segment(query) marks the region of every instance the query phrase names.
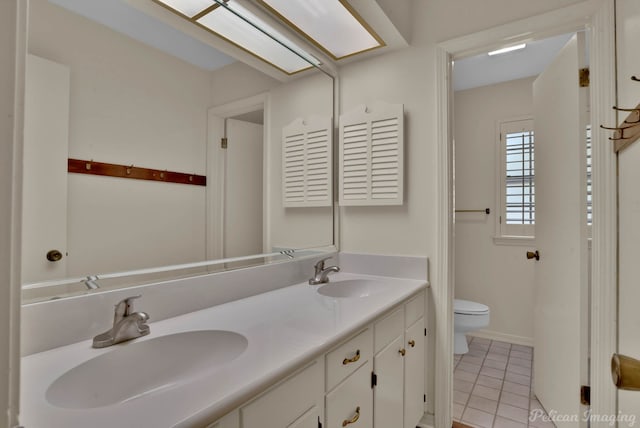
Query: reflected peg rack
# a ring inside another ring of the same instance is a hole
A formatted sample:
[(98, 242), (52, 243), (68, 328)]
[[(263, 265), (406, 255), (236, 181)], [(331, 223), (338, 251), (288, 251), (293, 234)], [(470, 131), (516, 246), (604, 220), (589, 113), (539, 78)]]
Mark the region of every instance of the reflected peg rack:
[(152, 169), (128, 165), (115, 164), (68, 158), (68, 172), (73, 173), (97, 175), (133, 179), (155, 181), (202, 186), (206, 186), (206, 176), (163, 170)]

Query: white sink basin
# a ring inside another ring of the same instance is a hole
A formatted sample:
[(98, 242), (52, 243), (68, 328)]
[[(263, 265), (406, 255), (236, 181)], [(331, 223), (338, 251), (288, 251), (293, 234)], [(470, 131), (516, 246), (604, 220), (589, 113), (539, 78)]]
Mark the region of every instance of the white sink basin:
[(318, 288), (317, 293), (330, 297), (342, 298), (365, 297), (388, 290), (388, 286), (382, 281), (355, 279), (357, 280), (344, 280), (335, 282), (331, 282)]
[(182, 384), (197, 376), (213, 371), (241, 355), (248, 345), (247, 339), (242, 335), (228, 331), (204, 330), (178, 333), (159, 337), (140, 342), (116, 345), (112, 351), (103, 354), (69, 370), (50, 385), (46, 392), (46, 398), (49, 403), (57, 407), (73, 409), (83, 409), (101, 407), (125, 402), (150, 393), (170, 388), (178, 384)]

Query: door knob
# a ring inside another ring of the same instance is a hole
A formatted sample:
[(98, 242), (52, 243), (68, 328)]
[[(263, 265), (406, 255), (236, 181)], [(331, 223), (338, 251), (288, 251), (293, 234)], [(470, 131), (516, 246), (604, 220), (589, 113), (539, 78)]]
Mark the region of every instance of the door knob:
[(526, 253), (527, 259), (531, 259), (540, 260), (540, 256), (538, 250), (534, 251), (536, 252), (529, 251)]
[(636, 359), (623, 355), (617, 354), (612, 355), (611, 365), (612, 379), (617, 388), (624, 390), (640, 391), (640, 361)]
[(51, 262), (56, 262), (62, 259), (63, 257), (62, 253), (58, 250), (55, 249), (48, 251), (46, 255), (47, 260)]

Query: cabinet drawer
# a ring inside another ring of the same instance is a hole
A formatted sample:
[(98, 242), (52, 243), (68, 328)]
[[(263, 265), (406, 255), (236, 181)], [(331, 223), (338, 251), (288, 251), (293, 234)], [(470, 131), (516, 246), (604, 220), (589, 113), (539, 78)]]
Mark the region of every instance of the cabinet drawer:
[(373, 351), (373, 336), (371, 328), (367, 328), (366, 330), (334, 349), (326, 355), (326, 390), (329, 391), (333, 388), (345, 378), (352, 373), (366, 362), (371, 359)]
[(405, 327), (408, 327), (414, 324), (419, 318), (423, 317), (425, 309), (425, 294), (426, 293), (422, 292), (410, 300), (405, 306)]
[(375, 339), (374, 342), (375, 347), (374, 354), (376, 354), (399, 336), (403, 334), (404, 330), (404, 309), (401, 307), (381, 320), (375, 323), (374, 332)]
[(312, 365), (295, 374), (241, 409), (242, 421), (242, 428), (280, 428), (288, 426), (315, 407), (322, 406), (323, 385), (322, 366), (321, 361), (315, 361)]
[(326, 428), (333, 428), (351, 427), (356, 428), (369, 428), (373, 427), (372, 418), (373, 397), (370, 381), (371, 383), (372, 362), (368, 361), (334, 390), (326, 396)]

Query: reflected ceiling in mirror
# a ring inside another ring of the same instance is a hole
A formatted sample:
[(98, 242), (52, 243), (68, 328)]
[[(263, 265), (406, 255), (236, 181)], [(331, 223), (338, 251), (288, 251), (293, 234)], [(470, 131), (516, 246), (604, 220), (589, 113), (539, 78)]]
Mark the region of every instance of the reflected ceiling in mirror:
[[(24, 301), (48, 299), (87, 291), (86, 277), (98, 275), (97, 285), (103, 289), (289, 259), (282, 251), (299, 250), (333, 245), (333, 207), (284, 209), (282, 199), (282, 128), (298, 118), (333, 115), (333, 79), (313, 69), (279, 80), (217, 51), (207, 39), (216, 37), (203, 29), (197, 38), (132, 7), (127, 0), (31, 0), (30, 9), (26, 104), (23, 253), (23, 284), (72, 281), (72, 286), (27, 287)], [(72, 173), (68, 173), (68, 158), (139, 168), (206, 176), (207, 186)], [(180, 269), (160, 269), (145, 276), (116, 275), (112, 273), (186, 264)], [(148, 0), (150, 6), (179, 21), (183, 19)], [(51, 249), (63, 256), (57, 261), (46, 260)], [(229, 141), (226, 150), (220, 146), (223, 136)]]

